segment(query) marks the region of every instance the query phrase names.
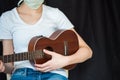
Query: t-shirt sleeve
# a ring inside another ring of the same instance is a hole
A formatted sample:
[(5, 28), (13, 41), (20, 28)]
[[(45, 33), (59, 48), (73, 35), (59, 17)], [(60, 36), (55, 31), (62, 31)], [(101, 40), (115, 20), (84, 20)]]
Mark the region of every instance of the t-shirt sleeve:
[(57, 20), (57, 25), (59, 29), (69, 29), (74, 28), (74, 26), (66, 16), (63, 12), (58, 9), (56, 9), (57, 13), (56, 11), (57, 15), (57, 19), (56, 22)]
[(0, 39), (12, 39), (12, 35), (10, 29), (11, 29), (7, 19), (6, 15), (1, 15), (0, 20)]

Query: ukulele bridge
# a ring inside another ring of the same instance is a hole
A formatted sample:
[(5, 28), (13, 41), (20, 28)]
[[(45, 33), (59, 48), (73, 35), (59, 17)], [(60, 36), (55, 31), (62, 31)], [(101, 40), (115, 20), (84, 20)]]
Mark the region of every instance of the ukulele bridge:
[(64, 55), (67, 56), (68, 54), (68, 42), (66, 41), (64, 41)]

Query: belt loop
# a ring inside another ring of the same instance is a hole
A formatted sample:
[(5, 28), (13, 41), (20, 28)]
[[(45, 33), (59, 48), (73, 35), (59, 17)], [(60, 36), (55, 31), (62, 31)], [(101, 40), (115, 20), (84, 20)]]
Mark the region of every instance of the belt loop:
[(25, 68), (24, 73), (25, 76), (27, 76), (27, 68)]

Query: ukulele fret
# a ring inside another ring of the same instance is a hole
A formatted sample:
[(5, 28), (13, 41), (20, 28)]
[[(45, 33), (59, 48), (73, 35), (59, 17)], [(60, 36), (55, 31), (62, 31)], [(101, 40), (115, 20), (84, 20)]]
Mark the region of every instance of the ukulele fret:
[(44, 52), (42, 51), (40, 51), (40, 55), (41, 53), (40, 57), (43, 58), (44, 58)]
[(37, 59), (42, 58), (43, 58), (43, 54), (42, 50), (39, 50), (35, 51), (34, 57)]
[(23, 60), (27, 60), (28, 59), (27, 55), (28, 55), (25, 51), (23, 54)]
[(39, 54), (40, 58), (44, 58), (44, 54), (42, 50), (39, 51), (40, 56)]
[(6, 56), (6, 54), (3, 59), (3, 62), (7, 62), (7, 61), (6, 58), (7, 60)]
[(12, 61), (12, 57), (13, 56), (9, 55), (7, 57), (7, 62), (11, 62)]
[(34, 54), (34, 51), (28, 53), (29, 60), (33, 60), (33, 58), (32, 54)]
[(14, 61), (17, 61), (17, 54), (14, 54)]
[(8, 61), (8, 56), (6, 54), (3, 59), (3, 62), (7, 63)]
[(33, 60), (33, 57), (34, 51), (32, 51), (28, 53), (28, 58), (29, 60)]
[(30, 61), (30, 57), (28, 56), (30, 55), (29, 51), (27, 57)]
[(20, 60), (23, 60), (22, 55), (21, 53), (20, 56)]
[(26, 56), (24, 52), (23, 55), (23, 60), (26, 60)]
[(36, 55), (38, 54), (38, 50), (34, 52), (36, 53), (34, 54), (33, 55), (33, 59), (38, 59), (36, 58), (40, 56)]

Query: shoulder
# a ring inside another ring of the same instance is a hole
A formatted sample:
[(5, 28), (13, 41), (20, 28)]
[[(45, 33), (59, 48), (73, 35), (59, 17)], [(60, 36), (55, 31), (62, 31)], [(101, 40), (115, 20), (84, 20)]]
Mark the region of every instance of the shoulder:
[(58, 8), (50, 6), (43, 4), (43, 8), (48, 11), (52, 11), (50, 10), (55, 11), (58, 9)]
[(10, 29), (12, 26), (11, 26), (13, 23), (13, 18), (15, 15), (14, 16), (14, 11), (15, 7), (14, 9), (7, 11), (3, 13), (2, 14), (0, 17), (0, 23), (1, 27), (5, 27)]
[(12, 9), (2, 13), (1, 17), (2, 19), (6, 19), (7, 17), (7, 19), (12, 17), (14, 12), (15, 12), (15, 8)]
[(45, 5), (43, 5), (44, 12), (46, 16), (50, 18), (55, 20), (59, 18), (64, 18), (65, 16), (65, 14), (58, 8), (53, 7)]
[(10, 27), (13, 23), (15, 18), (15, 12), (16, 8), (14, 8), (10, 10), (3, 13), (2, 14), (0, 17), (0, 24), (9, 25)]
[(52, 7), (47, 5), (43, 5), (44, 10), (45, 12), (53, 15), (57, 15), (58, 14), (63, 12), (59, 9), (55, 7)]

